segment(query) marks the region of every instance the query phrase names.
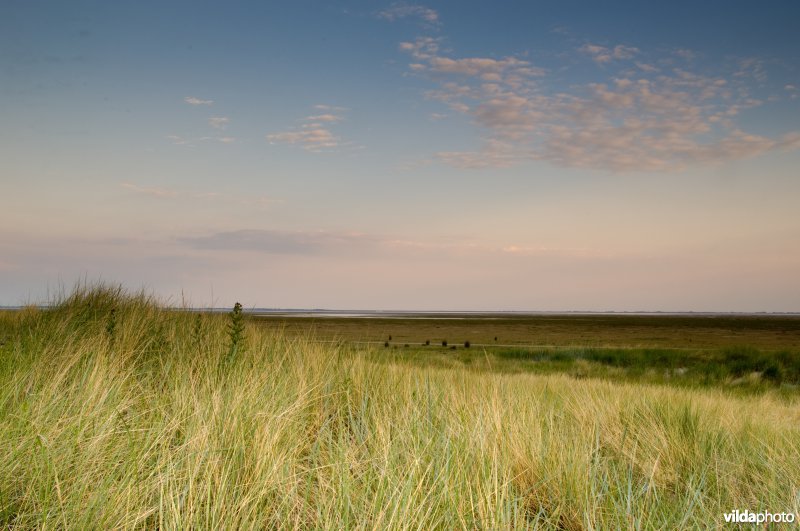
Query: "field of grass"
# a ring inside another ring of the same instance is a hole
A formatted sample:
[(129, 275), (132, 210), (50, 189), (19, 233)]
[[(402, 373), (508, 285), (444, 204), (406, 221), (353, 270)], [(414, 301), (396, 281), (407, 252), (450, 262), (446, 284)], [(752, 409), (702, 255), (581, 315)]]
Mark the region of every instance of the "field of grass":
[(430, 315), (357, 318), (351, 317), (316, 317), (261, 314), (255, 316), (254, 323), (290, 336), (358, 346), (373, 346), (371, 358), (375, 361), (509, 373), (528, 372), (538, 374), (564, 373), (580, 378), (599, 378), (612, 381), (639, 382), (687, 387), (720, 386), (735, 392), (756, 393), (774, 391), (791, 395), (800, 392), (800, 317), (789, 315), (605, 315), (601, 314), (547, 315), (512, 315), (490, 314), (479, 316)]
[(718, 348), (750, 345), (771, 350), (800, 347), (800, 315), (662, 315), (586, 314), (534, 315), (492, 314), (463, 316), (456, 314), (359, 318), (355, 317), (316, 317), (264, 314), (255, 313), (258, 321), (267, 326), (282, 328), (288, 335), (307, 335), (311, 330), (315, 338), (382, 343), (391, 336), (393, 345), (424, 343), (428, 339), (433, 345), (447, 339), (454, 346), (469, 340), (473, 345), (492, 346), (499, 345), (573, 347), (700, 348)]
[[(723, 527), (723, 513), (736, 509), (779, 512), (800, 510), (800, 400), (775, 389), (743, 396), (718, 386), (692, 388), (582, 377), (569, 373), (465, 369), (470, 363), (429, 363), (408, 358), (403, 349), (347, 342), (324, 342), (252, 319), (166, 310), (146, 297), (101, 287), (79, 290), (52, 309), (0, 313), (0, 526), (12, 528), (315, 528), (338, 529), (394, 528), (493, 529), (520, 528), (586, 529)], [(484, 364), (503, 358), (487, 352)], [(529, 362), (507, 355), (508, 364)]]

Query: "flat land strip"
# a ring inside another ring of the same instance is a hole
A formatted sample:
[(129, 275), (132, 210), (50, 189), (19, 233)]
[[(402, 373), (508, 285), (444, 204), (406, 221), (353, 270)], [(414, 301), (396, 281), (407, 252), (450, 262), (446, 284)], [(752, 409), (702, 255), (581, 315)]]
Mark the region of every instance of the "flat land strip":
[(254, 326), (315, 342), (348, 345), (364, 350), (369, 359), (379, 362), (500, 373), (566, 374), (579, 379), (592, 378), (613, 381), (700, 387), (722, 387), (734, 392), (759, 393), (776, 391), (785, 396), (795, 396), (800, 390), (800, 316), (784, 315), (629, 315), (625, 314), (519, 315), (404, 315), (359, 317), (347, 316), (323, 316), (255, 315), (252, 319)]
[(493, 314), (462, 316), (451, 314), (389, 317), (318, 317), (256, 314), (255, 319), (266, 326), (281, 328), (289, 335), (313, 336), (317, 339), (383, 343), (391, 338), (390, 343), (397, 345), (419, 345), (427, 341), (437, 345), (445, 340), (455, 346), (469, 340), (473, 346), (516, 346), (678, 348), (717, 348), (748, 345), (764, 350), (800, 348), (800, 315), (607, 315), (524, 315), (506, 316)]

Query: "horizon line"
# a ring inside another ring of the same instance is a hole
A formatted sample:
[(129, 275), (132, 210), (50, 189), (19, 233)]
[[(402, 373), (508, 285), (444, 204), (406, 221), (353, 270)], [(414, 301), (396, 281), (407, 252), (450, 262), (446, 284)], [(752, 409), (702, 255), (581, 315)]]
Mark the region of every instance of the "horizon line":
[[(289, 308), (252, 306), (242, 308), (247, 314), (262, 313), (269, 315), (292, 314), (319, 314), (335, 316), (352, 317), (379, 315), (393, 316), (398, 315), (428, 315), (432, 316), (441, 315), (506, 315), (511, 314), (523, 316), (529, 315), (653, 315), (680, 316), (684, 315), (707, 316), (795, 316), (800, 317), (800, 311), (778, 311), (762, 310), (758, 311), (736, 310), (726, 311), (704, 310), (502, 310), (498, 309), (490, 310), (456, 310), (440, 309), (436, 310), (376, 309), (342, 309), (320, 308)], [(231, 311), (232, 306), (190, 307), (171, 306), (165, 305), (165, 309), (195, 312), (209, 311), (214, 312)], [(48, 309), (57, 306), (52, 304), (0, 305), (0, 310), (21, 310), (28, 307)]]

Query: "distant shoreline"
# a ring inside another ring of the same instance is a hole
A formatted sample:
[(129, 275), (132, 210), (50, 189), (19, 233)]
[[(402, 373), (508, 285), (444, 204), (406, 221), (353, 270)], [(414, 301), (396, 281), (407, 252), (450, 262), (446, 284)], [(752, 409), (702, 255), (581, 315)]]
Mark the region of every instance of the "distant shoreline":
[[(607, 311), (561, 310), (550, 311), (534, 310), (527, 311), (511, 310), (467, 311), (445, 310), (426, 311), (418, 310), (341, 310), (319, 309), (265, 308), (244, 308), (245, 313), (255, 316), (274, 317), (367, 318), (401, 319), (458, 319), (473, 318), (497, 319), (515, 317), (548, 316), (556, 317), (563, 316), (643, 316), (684, 317), (800, 317), (800, 312), (719, 312), (697, 311)], [(183, 310), (193, 312), (229, 312), (231, 307), (215, 307), (213, 308), (171, 308), (177, 310)], [(0, 305), (0, 311), (17, 311), (30, 306), (46, 309), (50, 305)]]

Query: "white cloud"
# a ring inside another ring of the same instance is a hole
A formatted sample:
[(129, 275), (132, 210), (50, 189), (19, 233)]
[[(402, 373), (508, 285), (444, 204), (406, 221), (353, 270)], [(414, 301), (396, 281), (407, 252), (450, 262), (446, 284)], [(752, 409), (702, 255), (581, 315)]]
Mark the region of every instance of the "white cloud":
[(321, 151), (334, 148), (339, 145), (339, 139), (329, 130), (323, 127), (319, 127), (314, 129), (308, 129), (271, 134), (267, 135), (268, 142), (275, 144), (277, 143), (300, 144), (305, 149), (309, 151)]
[(524, 60), (515, 58), (453, 57), (441, 51), (439, 40), (426, 37), (400, 44), (400, 50), (411, 55), (415, 61), (410, 68), (419, 75), (427, 75), (438, 87), (426, 92), (427, 98), (445, 103), (452, 111), (469, 116), (482, 131), (486, 142), (480, 150), (438, 152), (434, 158), (444, 163), (463, 168), (507, 167), (525, 160), (546, 160), (558, 165), (621, 171), (665, 171), (678, 170), (692, 164), (721, 162), (756, 156), (772, 150), (797, 148), (793, 135), (776, 139), (743, 133), (734, 121), (740, 110), (760, 105), (761, 101), (751, 97), (748, 82), (766, 80), (765, 64), (757, 60), (742, 60), (737, 71), (715, 76), (697, 73), (684, 68), (667, 67), (671, 60), (655, 61), (662, 69), (643, 62), (636, 62), (637, 70), (616, 63), (644, 55), (638, 48), (621, 45), (610, 47), (587, 44), (578, 50), (603, 66), (609, 77), (595, 82), (572, 86), (562, 93), (547, 89), (547, 73)]
[(411, 17), (417, 18), (428, 25), (435, 25), (439, 23), (439, 15), (435, 10), (421, 5), (407, 4), (402, 2), (393, 4), (392, 6), (378, 13), (378, 17), (386, 20), (393, 21), (404, 18)]
[(185, 102), (191, 105), (209, 105), (213, 104), (213, 100), (206, 100), (191, 96), (184, 97)]
[(300, 145), (305, 150), (313, 152), (332, 151), (344, 144), (341, 140), (331, 129), (333, 125), (343, 120), (343, 116), (337, 113), (345, 112), (345, 108), (319, 104), (314, 106), (315, 110), (327, 111), (323, 114), (313, 115), (308, 116), (302, 120), (302, 124), (297, 128), (287, 131), (276, 133), (268, 134), (266, 138), (272, 144), (279, 144)]
[(326, 114), (314, 115), (306, 117), (306, 120), (313, 122), (338, 122), (342, 120), (342, 116), (328, 113)]
[(631, 59), (639, 53), (638, 48), (621, 45), (617, 45), (612, 48), (590, 44), (586, 44), (578, 49), (580, 51), (591, 56), (593, 60), (599, 64), (609, 63), (614, 60), (620, 60)]
[(192, 144), (191, 143), (190, 140), (177, 135), (167, 135), (166, 138), (170, 140), (174, 145), (184, 145), (188, 146)]
[(696, 57), (696, 53), (691, 50), (687, 49), (676, 49), (673, 53), (677, 56), (685, 60), (690, 61)]
[(400, 51), (409, 52), (414, 57), (418, 59), (429, 59), (435, 56), (439, 51), (439, 43), (440, 39), (429, 37), (419, 37), (413, 42), (400, 42), (399, 47)]
[(227, 117), (211, 117), (208, 121), (209, 125), (217, 129), (224, 130), (228, 125), (230, 123), (230, 119)]
[(188, 138), (177, 135), (167, 135), (166, 138), (171, 141), (173, 145), (184, 146), (191, 148), (195, 148), (199, 143), (211, 141), (217, 141), (221, 143), (228, 144), (234, 143), (237, 139), (234, 137), (226, 136), (222, 137), (208, 136)]
[(533, 66), (530, 62), (513, 57), (498, 59), (483, 57), (473, 57), (456, 59), (439, 54), (439, 39), (428, 37), (421, 37), (412, 42), (401, 42), (399, 46), (400, 50), (409, 53), (420, 62), (411, 63), (410, 68), (414, 71), (420, 72), (425, 71), (444, 74), (455, 74), (467, 76), (479, 76), (483, 81), (492, 82), (507, 82), (518, 81), (524, 78), (543, 76), (547, 73), (545, 69)]
[(545, 73), (544, 69), (530, 67), (530, 63), (512, 57), (508, 57), (500, 60), (488, 58), (475, 57), (471, 58), (455, 59), (434, 56), (429, 59), (429, 68), (437, 72), (459, 74), (473, 76), (480, 76), (485, 81), (502, 81), (502, 75), (508, 72), (526, 76), (539, 76)]
[(765, 83), (767, 79), (766, 66), (763, 60), (751, 57), (742, 59), (739, 62), (739, 70), (733, 75), (744, 78), (750, 77), (762, 83)]
[(335, 106), (324, 104), (317, 104), (313, 106), (314, 110), (333, 112), (333, 113), (340, 112), (345, 112), (349, 110), (348, 108), (339, 106)]
[(635, 65), (644, 72), (648, 73), (652, 73), (660, 71), (658, 70), (660, 69), (655, 66), (647, 63), (641, 62), (635, 62)]

